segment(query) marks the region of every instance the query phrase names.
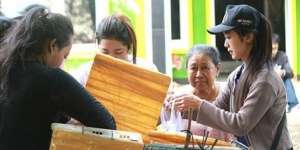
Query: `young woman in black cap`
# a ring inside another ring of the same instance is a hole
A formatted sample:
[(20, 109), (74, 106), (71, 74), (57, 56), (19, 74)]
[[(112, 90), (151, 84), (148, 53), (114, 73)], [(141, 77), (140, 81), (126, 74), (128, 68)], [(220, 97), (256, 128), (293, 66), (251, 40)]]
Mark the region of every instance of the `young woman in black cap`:
[(271, 27), (267, 19), (257, 10), (247, 5), (229, 5), (226, 10), (222, 23), (208, 30), (211, 34), (223, 33), (225, 38), (224, 45), (228, 50), (233, 59), (242, 61), (242, 65), (240, 66), (229, 75), (225, 88), (217, 98), (213, 105), (193, 95), (187, 94), (182, 94), (174, 98), (176, 108), (181, 111), (185, 111), (191, 108), (198, 109), (198, 113), (197, 122), (234, 134), (247, 145), (256, 150), (269, 149), (273, 150), (278, 149), (283, 150), (292, 149), (292, 145), (289, 133), (287, 128), (287, 124), (285, 112), (286, 104), (286, 96), (283, 82), (273, 69), (271, 59), (272, 50)]

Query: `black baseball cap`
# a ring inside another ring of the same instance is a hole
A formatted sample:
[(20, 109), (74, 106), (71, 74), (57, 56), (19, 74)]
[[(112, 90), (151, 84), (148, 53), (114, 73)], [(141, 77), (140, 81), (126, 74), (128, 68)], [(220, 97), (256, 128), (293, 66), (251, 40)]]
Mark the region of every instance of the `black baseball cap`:
[(207, 30), (209, 33), (214, 34), (225, 32), (239, 27), (250, 29), (257, 29), (258, 26), (260, 22), (260, 12), (258, 11), (254, 8), (248, 5), (227, 5), (225, 14), (221, 23), (221, 24), (215, 26)]

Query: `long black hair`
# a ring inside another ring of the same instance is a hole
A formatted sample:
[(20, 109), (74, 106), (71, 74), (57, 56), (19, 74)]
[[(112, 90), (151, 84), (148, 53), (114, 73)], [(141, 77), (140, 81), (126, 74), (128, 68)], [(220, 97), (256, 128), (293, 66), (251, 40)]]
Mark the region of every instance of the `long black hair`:
[(34, 60), (39, 61), (42, 65), (44, 62), (43, 57), (46, 53), (45, 45), (50, 41), (55, 39), (55, 44), (60, 48), (70, 45), (71, 36), (74, 34), (72, 22), (66, 17), (62, 15), (50, 12), (44, 8), (38, 7), (32, 9), (28, 12), (19, 20), (16, 23), (11, 31), (5, 35), (4, 40), (1, 44), (0, 53), (0, 90), (0, 98), (7, 96), (7, 92), (9, 88), (9, 76), (11, 68), (15, 65), (22, 65), (25, 61), (30, 60)]
[(244, 28), (238, 28), (233, 30), (238, 33), (240, 37), (242, 37), (249, 33), (253, 33), (254, 34), (253, 45), (252, 49), (247, 60), (246, 62), (245, 60), (246, 66), (243, 75), (240, 80), (239, 84), (239, 88), (237, 89), (236, 96), (237, 100), (244, 100), (249, 92), (249, 88), (251, 84), (256, 78), (259, 71), (265, 66), (270, 70), (273, 68), (271, 59), (272, 57), (272, 40), (271, 36), (272, 30), (270, 23), (266, 17), (259, 12), (257, 10), (257, 14), (259, 18), (259, 22), (257, 28), (253, 30), (246, 29)]
[(102, 39), (114, 39), (126, 45), (129, 50), (132, 50), (133, 60), (134, 65), (136, 62), (137, 44), (136, 35), (130, 22), (129, 18), (123, 15), (118, 14), (114, 14), (105, 18), (99, 23), (98, 28), (96, 32), (96, 39), (99, 44)]
[(13, 23), (12, 19), (8, 18), (4, 16), (0, 16), (0, 41), (1, 43), (2, 39), (6, 32), (8, 32)]

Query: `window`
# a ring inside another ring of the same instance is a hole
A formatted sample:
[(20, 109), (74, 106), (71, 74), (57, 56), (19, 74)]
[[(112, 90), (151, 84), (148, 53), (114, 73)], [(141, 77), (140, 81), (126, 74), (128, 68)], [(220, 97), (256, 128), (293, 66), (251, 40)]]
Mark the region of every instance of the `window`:
[(181, 38), (180, 33), (180, 5), (179, 1), (181, 0), (171, 0), (171, 36), (173, 40), (179, 39)]

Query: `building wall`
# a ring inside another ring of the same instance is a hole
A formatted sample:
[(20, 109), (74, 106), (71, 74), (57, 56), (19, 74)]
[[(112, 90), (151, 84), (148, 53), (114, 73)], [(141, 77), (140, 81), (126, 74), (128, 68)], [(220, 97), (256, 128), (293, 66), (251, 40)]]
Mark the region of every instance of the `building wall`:
[(187, 78), (186, 69), (186, 60), (185, 56), (187, 52), (193, 45), (198, 44), (204, 44), (215, 45), (215, 41), (213, 35), (208, 34), (207, 29), (212, 26), (214, 25), (214, 21), (215, 19), (210, 16), (214, 16), (214, 1), (212, 0), (186, 0), (188, 1), (183, 1), (186, 3), (187, 9), (182, 9), (179, 11), (186, 11), (186, 16), (182, 16), (188, 18), (187, 22), (185, 22), (181, 25), (188, 29), (187, 30), (186, 34), (188, 35), (182, 35), (183, 38), (187, 38), (185, 44), (181, 44), (177, 47), (176, 45), (171, 48), (172, 50), (172, 58), (173, 64), (172, 68), (173, 76), (176, 79), (180, 80), (184, 80)]
[(145, 14), (145, 2), (142, 0), (109, 0), (109, 14), (118, 13), (120, 13), (126, 15), (130, 19), (135, 31), (137, 38), (137, 54), (139, 57), (146, 58), (146, 45), (145, 41), (147, 40), (146, 29), (145, 25), (147, 20), (146, 21)]
[(293, 70), (295, 75), (298, 80), (300, 80), (300, 1), (296, 0), (285, 0), (286, 28), (286, 53), (288, 57)]
[[(160, 72), (165, 73), (167, 72), (166, 68), (166, 64), (165, 37), (165, 30), (164, 15), (161, 14), (164, 14), (164, 1), (160, 0), (151, 0), (152, 16), (151, 14), (152, 22), (152, 27), (151, 25), (152, 31), (152, 39), (153, 57), (153, 61), (159, 70)], [(147, 31), (148, 34), (151, 31)]]
[(214, 18), (210, 16), (214, 16), (214, 5), (213, 1), (207, 0), (191, 0), (189, 1), (192, 6), (192, 12), (190, 15), (192, 19), (191, 22), (192, 22), (192, 26), (190, 30), (192, 34), (192, 40), (191, 46), (200, 43), (213, 44), (214, 46), (214, 36), (207, 33), (207, 29), (212, 26), (214, 25)]
[(296, 40), (297, 38), (296, 44), (297, 46), (295, 50), (294, 49), (295, 55), (293, 56), (296, 56), (294, 65), (293, 67), (294, 69), (298, 80), (300, 80), (300, 1), (294, 0), (296, 4), (296, 10), (293, 10), (296, 12), (294, 12), (296, 16), (296, 22), (295, 20), (296, 24), (295, 22), (296, 28)]

